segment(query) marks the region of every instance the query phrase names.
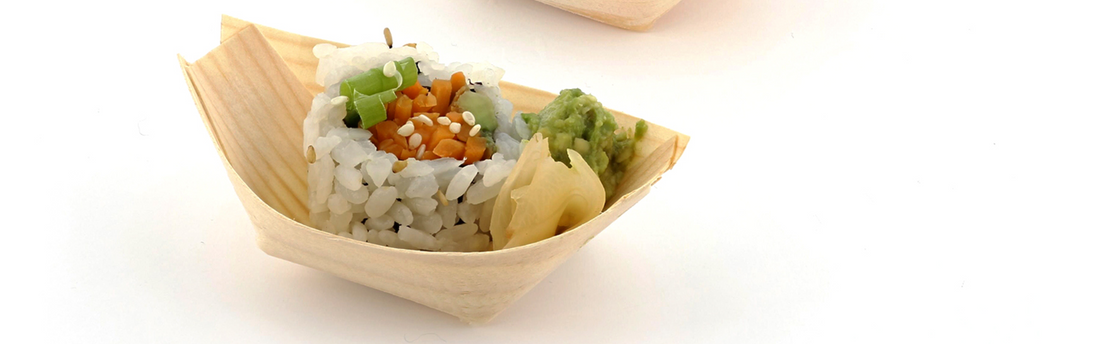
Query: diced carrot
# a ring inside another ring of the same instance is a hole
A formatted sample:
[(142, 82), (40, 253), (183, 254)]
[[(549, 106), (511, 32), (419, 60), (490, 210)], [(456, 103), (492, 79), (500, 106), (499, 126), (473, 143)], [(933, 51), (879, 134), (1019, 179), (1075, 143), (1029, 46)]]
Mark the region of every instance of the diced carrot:
[(403, 149), (400, 153), (401, 154), (397, 154), (398, 156), (401, 160), (405, 160), (415, 156), (417, 152), (407, 149)]
[[(415, 124), (413, 133), (417, 133), (421, 134), (422, 138), (425, 138), (430, 137), (425, 135), (431, 135), (433, 126), (430, 126), (422, 124)], [(419, 121), (413, 121), (413, 123), (419, 123)]]
[(432, 152), (441, 157), (451, 157), (457, 159), (462, 159), (465, 153), (465, 145), (461, 142), (451, 139), (444, 139), (438, 143)]
[(399, 127), (394, 121), (384, 121), (377, 124), (371, 128), (374, 132), (375, 136), (377, 136), (379, 140), (383, 141), (397, 137), (397, 131)]
[(419, 92), (418, 96), (421, 95), (425, 95), (429, 94), (429, 90), (426, 88), (424, 88), (422, 87)]
[(481, 160), (486, 149), (486, 140), (479, 136), (472, 136), (466, 143), (466, 147), (464, 155), (465, 159), (465, 164), (471, 164)]
[(410, 117), (412, 113), (412, 106), (413, 100), (403, 94), (398, 97), (398, 99), (390, 104), (394, 104), (394, 115), (392, 119), (396, 122), (399, 126), (404, 124)]
[(459, 89), (463, 89), (467, 87), (467, 82), (466, 78), (462, 72), (457, 72), (452, 75), (450, 80), (451, 86), (451, 95), (450, 99), (454, 99), (455, 94)]
[(435, 156), (434, 152), (430, 151), (431, 150), (426, 150), (423, 154), (420, 160), (432, 160), (437, 159), (440, 157), (436, 155)]
[(457, 112), (450, 112), (445, 115), (453, 122), (462, 123), (464, 123), (461, 113)]
[[(419, 127), (414, 129), (414, 134), (419, 134), (421, 138), (421, 144), (428, 144), (434, 131), (434, 127), (428, 126)], [(410, 149), (414, 149), (418, 147), (410, 147)]]
[(418, 81), (401, 91), (405, 95), (410, 99), (414, 98), (420, 94), (420, 91), (424, 89), (422, 85)]
[(444, 112), (449, 109), (452, 95), (450, 82), (445, 80), (436, 79), (432, 83), (431, 93), (436, 97), (437, 105), (433, 107), (433, 111), (438, 113), (440, 112)]
[(422, 95), (413, 100), (412, 109), (412, 113), (423, 112), (431, 112), (433, 107), (435, 107), (437, 101), (434, 95), (430, 94), (425, 94), (427, 95)]
[(402, 149), (409, 149), (408, 142), (406, 137), (399, 136), (395, 136), (393, 139), (395, 143), (396, 144)]
[(429, 110), (423, 110), (423, 103), (426, 102), (426, 95), (417, 95), (419, 96), (413, 98), (413, 109), (412, 113), (431, 111)]
[(401, 153), (401, 148), (397, 145), (393, 139), (387, 139), (382, 141), (378, 147), (380, 150), (397, 155)]
[(447, 126), (439, 125), (435, 126), (430, 139), (428, 142), (427, 150), (433, 150), (437, 146), (440, 141), (447, 139), (452, 139), (455, 135), (451, 132)]
[(390, 102), (384, 104), (386, 110), (387, 120), (391, 120), (394, 119), (394, 113), (395, 103), (397, 102)]
[(472, 128), (472, 127), (464, 122), (462, 122), (460, 131), (457, 133), (456, 138), (464, 142), (468, 141), (471, 136), (469, 134)]

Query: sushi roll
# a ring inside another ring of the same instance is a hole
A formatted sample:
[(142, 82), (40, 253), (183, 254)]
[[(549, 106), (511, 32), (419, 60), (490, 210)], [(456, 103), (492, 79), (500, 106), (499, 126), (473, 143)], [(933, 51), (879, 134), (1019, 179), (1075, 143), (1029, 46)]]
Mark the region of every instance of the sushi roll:
[(618, 130), (613, 117), (593, 97), (577, 90), (566, 90), (540, 113), (513, 114), (513, 105), (503, 97), (498, 85), (505, 71), (487, 63), (440, 63), (438, 54), (425, 42), (394, 47), (390, 41), (340, 48), (324, 43), (312, 49), (319, 61), (316, 80), (325, 90), (315, 96), (303, 126), (303, 151), (307, 158), (310, 220), (315, 228), (340, 236), (391, 247), (429, 251), (472, 252), (515, 247), (550, 237), (599, 214), (632, 156), (633, 143), (645, 133), (644, 121), (631, 131)]
[(342, 236), (387, 246), (432, 251), (481, 251), (491, 249), (487, 217), (496, 196), (519, 156), (521, 145), (512, 117), (512, 104), (502, 97), (498, 85), (504, 70), (488, 64), (442, 64), (430, 46), (424, 43), (395, 47), (382, 43), (367, 43), (342, 49), (326, 44), (316, 46), (313, 53), (320, 59), (316, 80), (326, 91), (316, 95), (304, 123), (304, 148), (309, 164), (308, 176), (310, 220), (316, 228)]

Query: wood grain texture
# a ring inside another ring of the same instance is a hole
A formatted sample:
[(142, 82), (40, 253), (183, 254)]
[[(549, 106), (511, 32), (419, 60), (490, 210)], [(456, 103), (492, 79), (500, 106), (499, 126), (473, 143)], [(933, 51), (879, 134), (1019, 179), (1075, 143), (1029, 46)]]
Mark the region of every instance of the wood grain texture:
[(607, 24), (634, 31), (646, 31), (662, 16), (681, 0), (536, 0), (542, 3), (594, 20)]
[(234, 17), (223, 15), (221, 23), (221, 39), (223, 43), (238, 32), (250, 26), (254, 26), (263, 34), (273, 48), (280, 54), (290, 70), (312, 95), (323, 92), (323, 88), (315, 82), (316, 69), (319, 61), (312, 53), (313, 46), (323, 43), (327, 43), (346, 48), (346, 44), (298, 35), (268, 27), (251, 23)]
[[(648, 193), (649, 189), (683, 152), (688, 137), (654, 124), (640, 150), (637, 166), (630, 169), (620, 189), (619, 200), (595, 218), (563, 234), (529, 245), (505, 250), (474, 253), (425, 252), (390, 248), (341, 237), (308, 227), (303, 222), (306, 217), (306, 163), (300, 150), (302, 122), (312, 99), (307, 82), (312, 83), (313, 66), (305, 66), (304, 54), (311, 54), (312, 46), (321, 41), (247, 23), (230, 18), (228, 26), (223, 23), (223, 43), (192, 65), (180, 58), (180, 64), (198, 110), (214, 141), (229, 177), (256, 230), (258, 246), (267, 254), (331, 273), (335, 275), (453, 315), (468, 323), (484, 323), (494, 318)], [(524, 108), (540, 107), (553, 98), (553, 94), (507, 83), (504, 88), (506, 97)], [(622, 123), (638, 119), (616, 112)], [(288, 64), (284, 60), (301, 61)]]
[(278, 54), (266, 42), (258, 30), (254, 28), (243, 30), (194, 63), (190, 70), (201, 95), (207, 114), (206, 118), (228, 160), (237, 170), (243, 180), (265, 201), (280, 212), (299, 222), (308, 219), (306, 182), (305, 160), (303, 154), (284, 154), (293, 151), (298, 152), (302, 138), (301, 124), (309, 108), (312, 96), (297, 80)]

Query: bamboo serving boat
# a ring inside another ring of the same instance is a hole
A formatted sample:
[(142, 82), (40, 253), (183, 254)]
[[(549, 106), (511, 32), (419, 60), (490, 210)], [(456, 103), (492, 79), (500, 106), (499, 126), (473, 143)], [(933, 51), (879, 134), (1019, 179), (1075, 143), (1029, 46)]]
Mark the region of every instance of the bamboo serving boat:
[[(607, 207), (599, 216), (569, 231), (533, 244), (497, 251), (470, 253), (427, 252), (392, 248), (333, 235), (308, 226), (307, 163), (301, 148), (303, 137), (302, 125), (314, 95), (323, 90), (313, 81), (318, 60), (311, 52), (316, 43), (346, 45), (288, 33), (223, 15), (220, 45), (191, 64), (178, 55), (187, 85), (236, 192), (254, 225), (258, 247), (269, 255), (334, 274), (342, 278), (451, 314), (468, 323), (486, 323), (531, 289), (548, 274), (647, 194), (650, 188), (679, 159), (690, 137), (653, 123), (638, 147), (638, 154)], [(501, 84), (503, 96), (514, 103), (516, 111), (537, 111), (552, 100), (556, 94), (505, 82)], [(631, 126), (639, 119), (613, 110), (619, 125)]]

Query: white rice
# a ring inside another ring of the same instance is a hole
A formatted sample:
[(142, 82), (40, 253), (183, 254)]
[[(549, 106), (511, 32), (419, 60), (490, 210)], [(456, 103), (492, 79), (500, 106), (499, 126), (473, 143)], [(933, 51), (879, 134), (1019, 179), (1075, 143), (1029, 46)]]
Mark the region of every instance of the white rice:
[[(436, 53), (426, 43), (418, 43), (416, 47), (388, 47), (380, 42), (338, 49), (326, 44), (315, 46), (314, 52), (320, 60), (316, 81), (327, 90), (316, 95), (303, 126), (304, 134), (303, 153), (312, 147), (316, 160), (308, 166), (310, 220), (314, 227), (336, 235), (386, 246), (431, 251), (471, 252), (488, 250), (492, 247), (487, 225), (480, 220), (491, 213), (496, 195), (522, 150), (521, 140), (530, 132), (521, 118), (511, 122), (513, 105), (501, 96), (498, 85), (504, 70), (488, 64), (440, 64)], [(356, 128), (347, 128), (343, 123), (348, 99), (338, 94), (339, 83), (346, 78), (409, 56), (419, 63), (421, 84), (428, 84), (436, 78), (449, 79), (454, 72), (462, 71), (474, 85), (476, 92), (486, 94), (493, 100), (497, 110), (498, 127), (492, 135), (498, 150), (491, 158), (465, 166), (458, 160), (447, 158), (425, 161), (409, 159), (403, 169), (394, 174), (393, 167), (398, 158), (392, 154), (379, 150), (370, 142), (371, 132)]]

